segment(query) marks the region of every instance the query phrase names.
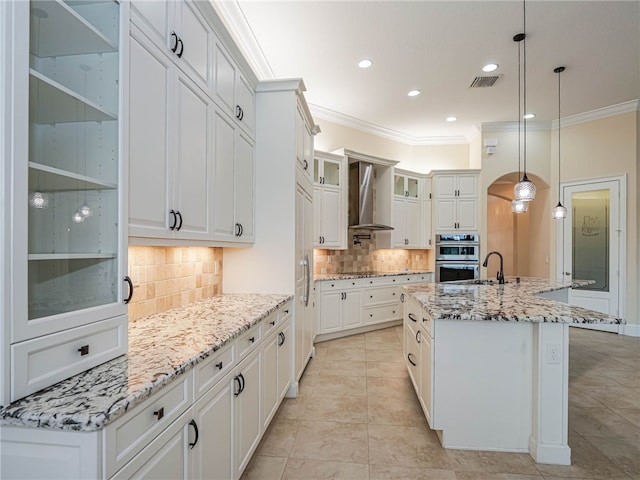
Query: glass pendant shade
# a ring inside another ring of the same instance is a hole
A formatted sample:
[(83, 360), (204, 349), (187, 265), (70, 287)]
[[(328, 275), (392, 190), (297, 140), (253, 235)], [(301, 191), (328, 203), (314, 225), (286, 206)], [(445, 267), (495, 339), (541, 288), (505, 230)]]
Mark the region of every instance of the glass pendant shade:
[(559, 201), (558, 203), (554, 208), (552, 214), (554, 219), (558, 220), (566, 218), (567, 214), (567, 210)]
[(76, 211), (72, 216), (72, 218), (73, 222), (78, 223), (82, 223), (85, 219), (85, 217), (79, 212), (81, 211)]
[(42, 209), (47, 207), (49, 199), (47, 194), (37, 191), (32, 193), (29, 197), (29, 205), (35, 208)]
[(84, 217), (86, 218), (91, 216), (92, 214), (92, 210), (90, 206), (85, 202), (79, 209), (80, 214)]
[(513, 199), (511, 203), (512, 213), (526, 213), (528, 209), (528, 203), (523, 201)]
[(521, 181), (517, 183), (514, 187), (514, 194), (515, 200), (518, 200), (526, 202), (534, 200), (536, 195), (536, 187), (534, 183), (530, 181), (525, 173)]

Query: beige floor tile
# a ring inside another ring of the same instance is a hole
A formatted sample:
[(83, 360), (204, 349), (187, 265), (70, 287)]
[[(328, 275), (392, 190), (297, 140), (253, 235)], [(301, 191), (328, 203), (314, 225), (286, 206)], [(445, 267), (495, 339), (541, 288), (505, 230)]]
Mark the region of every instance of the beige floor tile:
[(323, 346), (332, 347), (352, 347), (359, 348), (357, 347), (365, 348), (365, 341), (364, 334), (360, 334), (358, 335), (353, 335), (340, 338), (320, 343), (319, 345)]
[(288, 457), (291, 452), (297, 433), (300, 422), (299, 420), (293, 420), (276, 416), (265, 433), (256, 451), (257, 455), (264, 455)]
[(349, 463), (289, 458), (282, 480), (369, 480), (368, 464)]
[(280, 480), (284, 472), (287, 461), (287, 457), (277, 457), (269, 456), (255, 455), (252, 459), (242, 475), (241, 480)]
[[(493, 452), (478, 451), (477, 454), (477, 467), (471, 470), (488, 473), (501, 474), (538, 475), (538, 471), (533, 460), (529, 454), (523, 453), (515, 453)], [(465, 471), (472, 462), (467, 460)], [(451, 457), (457, 451), (448, 451)], [(460, 468), (456, 466), (456, 473)]]
[(590, 390), (590, 387), (581, 387), (569, 386), (569, 403), (570, 407), (572, 406), (583, 407), (602, 407), (606, 406), (599, 401), (594, 398), (589, 394)]
[(545, 480), (544, 476), (538, 475), (507, 474), (480, 472), (455, 472), (456, 478), (458, 480)]
[(316, 358), (321, 359), (325, 357), (328, 350), (328, 346), (327, 345), (319, 344), (319, 343), (314, 345), (315, 350), (315, 354), (314, 358)]
[(366, 349), (396, 350), (401, 349), (402, 344), (395, 331), (387, 329), (379, 332), (370, 332), (365, 334)]
[(640, 426), (640, 409), (636, 408), (613, 408), (612, 410), (626, 420), (636, 425), (636, 426)]
[(393, 465), (375, 465), (373, 463), (370, 467), (370, 480), (457, 480), (455, 472), (450, 470), (405, 467)]
[(583, 390), (587, 391), (589, 396), (598, 401), (604, 406), (611, 408), (640, 408), (640, 388), (610, 387), (595, 387), (583, 388)]
[(630, 476), (636, 479), (640, 479), (640, 441), (636, 442), (630, 442), (626, 439), (616, 438), (590, 437), (585, 437), (585, 440), (590, 443), (598, 450)]
[(402, 351), (402, 347), (391, 349), (366, 349), (366, 361), (389, 362), (402, 362), (403, 358)]
[(276, 414), (276, 418), (281, 418), (285, 419), (298, 420), (302, 419), (307, 409), (307, 399), (301, 397), (296, 398), (285, 398), (281, 404)]
[(349, 423), (367, 423), (367, 399), (363, 396), (336, 396), (316, 395), (308, 406), (303, 420), (314, 421), (340, 422)]
[(448, 470), (451, 464), (445, 452), (441, 447), (435, 434), (423, 426), (414, 427), (382, 425), (369, 425), (369, 455), (378, 465), (392, 465), (410, 467), (418, 467)]
[(367, 376), (403, 378), (408, 375), (405, 364), (401, 362), (374, 362), (366, 361), (366, 372)]
[(366, 378), (367, 394), (370, 397), (376, 397), (381, 396), (399, 398), (403, 400), (416, 395), (415, 391), (407, 374), (406, 376), (400, 378), (388, 377), (376, 377), (370, 376)]
[(308, 363), (304, 371), (303, 376), (311, 376), (318, 375), (323, 368), (324, 364), (324, 359), (315, 358), (311, 358)]
[(325, 361), (346, 361), (344, 362), (353, 361), (365, 361), (366, 359), (365, 352), (367, 351), (363, 348), (349, 347), (336, 347), (331, 346), (327, 350), (325, 357), (324, 356)]
[(367, 395), (367, 377), (361, 376), (341, 376), (319, 375), (315, 384), (315, 395), (322, 395), (345, 396), (356, 396), (363, 397)]
[(321, 422), (303, 421), (299, 428), (294, 447), (290, 456), (292, 458), (361, 463), (368, 463), (369, 458), (367, 444), (367, 424), (353, 424), (333, 422)]
[(322, 369), (319, 375), (340, 376), (366, 376), (366, 361), (325, 361)]
[(368, 396), (368, 420), (369, 424), (399, 425), (418, 426), (422, 425), (427, 428), (426, 420), (418, 400), (415, 394), (403, 398), (398, 396)]
[(640, 442), (640, 427), (624, 419), (620, 415), (605, 407), (595, 407), (591, 408), (583, 407), (572, 407), (569, 411), (569, 422), (574, 430), (582, 436), (596, 436), (626, 438), (635, 439)]
[(571, 385), (582, 387), (621, 387), (620, 383), (601, 373), (594, 373), (591, 371), (587, 371), (584, 373), (573, 376), (570, 372), (569, 381)]

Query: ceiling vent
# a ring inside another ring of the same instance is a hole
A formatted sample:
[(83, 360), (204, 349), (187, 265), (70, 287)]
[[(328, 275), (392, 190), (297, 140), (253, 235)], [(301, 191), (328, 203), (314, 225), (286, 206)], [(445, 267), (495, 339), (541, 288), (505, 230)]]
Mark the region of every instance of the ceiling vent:
[(474, 88), (489, 87), (493, 86), (497, 80), (502, 76), (500, 75), (494, 75), (492, 76), (479, 76), (475, 77), (470, 86), (470, 88)]

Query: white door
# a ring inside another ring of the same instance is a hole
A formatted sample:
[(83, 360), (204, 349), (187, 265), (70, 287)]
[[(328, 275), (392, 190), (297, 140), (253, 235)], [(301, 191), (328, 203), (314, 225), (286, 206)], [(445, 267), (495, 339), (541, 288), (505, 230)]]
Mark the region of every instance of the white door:
[(214, 180), (213, 203), (213, 236), (215, 240), (225, 241), (234, 241), (239, 231), (235, 223), (234, 200), (234, 188), (235, 128), (233, 123), (220, 112), (216, 111), (214, 117)]
[(234, 184), (234, 193), (235, 221), (240, 227), (240, 234), (237, 241), (248, 242), (254, 242), (254, 197), (255, 191), (253, 145), (247, 137), (240, 132), (236, 137), (235, 149)]
[(405, 211), (405, 234), (408, 241), (407, 246), (412, 247), (418, 247), (420, 240), (420, 233), (422, 229), (420, 214), (420, 203), (417, 201), (412, 201), (410, 200), (406, 202)]
[[(340, 247), (340, 222), (343, 218), (340, 214), (340, 201), (341, 193), (339, 189), (323, 188), (321, 199), (321, 225), (322, 247)], [(317, 215), (315, 208), (315, 197), (314, 200), (314, 215)], [(314, 224), (316, 219), (314, 217)]]
[[(560, 234), (562, 239), (563, 248), (558, 260), (558, 276), (566, 278), (595, 280), (594, 284), (569, 290), (569, 302), (574, 305), (620, 317), (624, 316), (621, 310), (624, 304), (621, 300), (622, 289), (620, 288), (621, 270), (625, 264), (623, 243), (624, 239), (624, 203), (619, 201), (624, 189), (624, 178), (566, 184), (562, 188), (563, 203), (567, 208), (567, 217), (563, 222)], [(614, 325), (585, 327), (617, 332), (619, 327)]]

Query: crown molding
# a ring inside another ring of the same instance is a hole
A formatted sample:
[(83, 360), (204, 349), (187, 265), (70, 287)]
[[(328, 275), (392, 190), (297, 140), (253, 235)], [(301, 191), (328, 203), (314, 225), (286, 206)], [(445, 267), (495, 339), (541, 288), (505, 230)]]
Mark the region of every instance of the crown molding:
[(309, 107), (314, 118), (318, 118), (330, 121), (334, 123), (358, 130), (374, 135), (391, 140), (413, 146), (436, 145), (469, 144), (467, 138), (463, 136), (440, 136), (418, 137), (409, 135), (346, 115), (317, 105), (310, 104)]
[(216, 1), (210, 0), (209, 2), (243, 55), (259, 81), (275, 79), (276, 77), (259, 44), (237, 0)]
[[(560, 122), (562, 127), (566, 127), (609, 117), (640, 110), (640, 99), (636, 99), (631, 101), (605, 107), (587, 112), (582, 113), (561, 118)], [(558, 120), (553, 120), (551, 126), (552, 130), (558, 130)]]

